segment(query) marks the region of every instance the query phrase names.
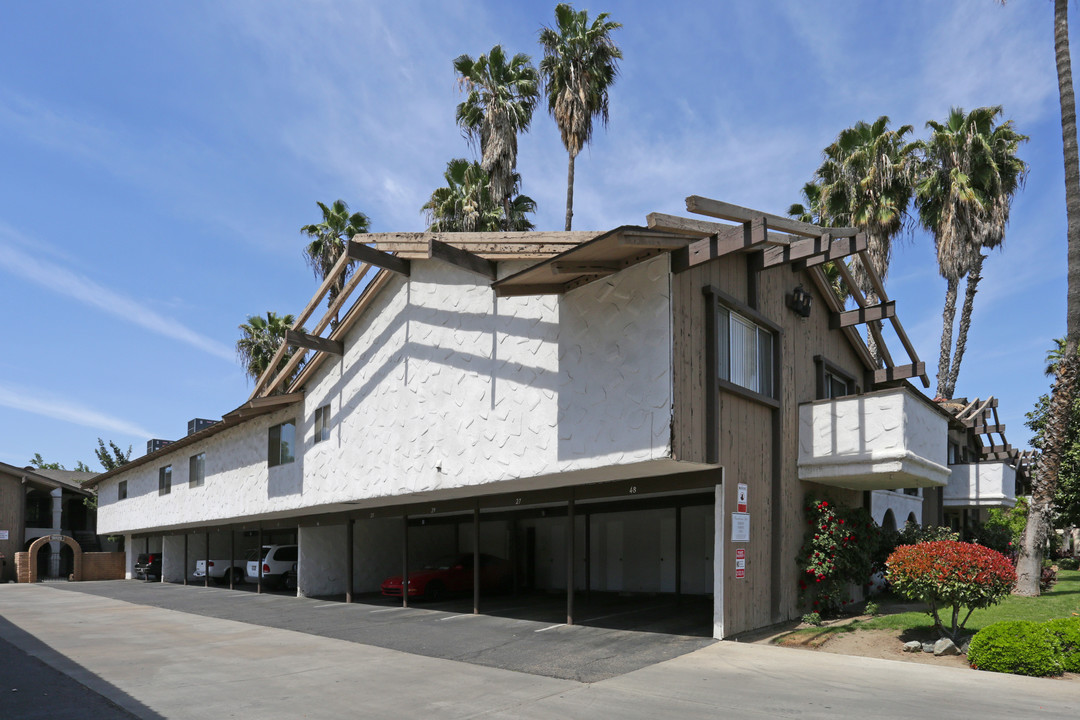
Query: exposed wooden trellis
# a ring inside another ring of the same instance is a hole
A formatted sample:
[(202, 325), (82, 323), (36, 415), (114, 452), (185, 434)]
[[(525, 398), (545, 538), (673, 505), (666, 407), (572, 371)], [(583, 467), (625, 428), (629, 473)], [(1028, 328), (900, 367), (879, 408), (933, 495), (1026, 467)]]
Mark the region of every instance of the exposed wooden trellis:
[[(866, 237), (855, 228), (826, 228), (698, 196), (686, 198), (687, 211), (725, 221), (719, 222), (654, 213), (647, 216), (648, 227), (623, 226), (607, 232), (390, 233), (357, 235), (300, 314), (251, 394), (252, 399), (279, 392), (293, 374), (292, 388), (300, 387), (327, 355), (342, 353), (342, 334), (394, 274), (409, 276), (413, 259), (437, 259), (489, 278), (497, 296), (562, 294), (664, 253), (671, 253), (674, 273), (731, 253), (749, 254), (752, 268), (759, 270), (788, 264), (796, 272), (806, 271), (832, 315), (831, 326), (844, 332), (869, 371), (867, 381), (875, 384), (917, 377), (929, 388), (929, 379), (867, 254)], [(347, 271), (352, 261), (361, 263), (329, 309), (311, 331), (301, 330), (337, 280)], [(822, 268), (828, 262), (834, 263), (850, 288), (857, 307), (849, 311), (831, 288)], [(861, 262), (879, 300), (871, 305), (853, 281), (846, 261)], [(911, 362), (897, 366), (882, 334), (882, 323), (888, 321)], [(322, 334), (374, 268), (379, 268), (337, 327), (327, 337)], [(496, 281), (497, 260), (535, 260), (529, 268)], [(879, 350), (880, 360), (874, 361), (856, 327), (866, 324)], [(281, 370), (276, 370), (291, 346), (296, 350)], [(317, 354), (296, 374), (311, 349)]]

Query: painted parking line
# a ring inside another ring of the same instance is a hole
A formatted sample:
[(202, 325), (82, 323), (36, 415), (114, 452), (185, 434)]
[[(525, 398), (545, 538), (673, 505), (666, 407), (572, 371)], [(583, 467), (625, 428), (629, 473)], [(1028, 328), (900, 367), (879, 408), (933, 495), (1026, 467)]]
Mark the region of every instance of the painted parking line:
[(459, 619), (464, 618), (470, 618), (479, 617), (479, 615), (460, 613), (458, 614), (452, 614), (447, 617), (439, 618), (439, 621), (446, 621)]
[(374, 613), (378, 613), (398, 611), (411, 609), (413, 608), (395, 607), (390, 608), (386, 608), (377, 610), (368, 611), (374, 614)]
[(331, 603), (312, 606), (312, 609), (324, 608), (335, 607), (344, 607), (348, 604), (338, 602), (340, 603)]
[(543, 628), (533, 631), (537, 633), (544, 632), (554, 629), (567, 626), (564, 622), (559, 624), (553, 625)]

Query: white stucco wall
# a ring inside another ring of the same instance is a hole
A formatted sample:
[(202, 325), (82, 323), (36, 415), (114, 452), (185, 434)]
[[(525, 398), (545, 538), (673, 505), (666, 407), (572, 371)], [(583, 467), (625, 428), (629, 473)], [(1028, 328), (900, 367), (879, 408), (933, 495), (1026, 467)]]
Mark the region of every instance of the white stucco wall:
[(944, 490), (944, 506), (952, 508), (959, 507), (1013, 507), (1016, 502), (1015, 494), (1016, 470), (1005, 462), (985, 462), (983, 463), (959, 464), (951, 466), (951, 475), (948, 484)]
[[(104, 482), (98, 489), (98, 533), (112, 534), (270, 513), (296, 507), (303, 492), (302, 470), (304, 459), (299, 453), (295, 462), (267, 469), (268, 428), (289, 419), (300, 420), (301, 406), (297, 405), (228, 429), (203, 441), (165, 455), (157, 462), (141, 466)], [(188, 486), (189, 457), (205, 451), (205, 484), (194, 488)], [(159, 468), (172, 465), (172, 485), (170, 494), (158, 495)], [(128, 498), (117, 501), (117, 484), (121, 479), (128, 482)]]
[[(103, 482), (99, 490), (99, 532), (107, 534), (262, 516), (296, 514), (322, 506), (458, 489), (501, 481), (670, 458), (671, 382), (669, 259), (664, 255), (562, 296), (496, 298), (484, 278), (439, 261), (413, 261), (411, 278), (394, 278), (346, 336), (344, 357), (327, 360), (307, 384), (304, 403), (255, 419)], [(295, 417), (299, 448), (295, 463), (267, 469), (267, 428)], [(313, 411), (328, 403), (331, 408), (331, 439), (314, 443)], [(188, 489), (188, 457), (206, 452), (205, 486)], [(172, 493), (158, 497), (158, 468), (172, 464)], [(128, 481), (128, 498), (117, 503), (118, 480)]]
[(930, 487), (944, 485), (948, 480), (947, 453), (947, 419), (903, 387), (854, 396), (802, 404), (799, 409), (799, 478), (804, 480), (856, 489), (888, 489), (902, 487)]
[(298, 595), (306, 597), (345, 594), (347, 578), (346, 525), (332, 525), (330, 526), (301, 526), (298, 533), (299, 557), (297, 571), (297, 586)]
[(895, 490), (876, 490), (871, 495), (871, 515), (874, 521), (880, 526), (884, 526), (884, 520), (887, 512), (891, 510), (896, 524), (896, 529), (902, 529), (913, 514), (916, 523), (922, 524), (922, 509), (923, 505), (922, 490), (919, 491), (920, 495), (911, 495)]

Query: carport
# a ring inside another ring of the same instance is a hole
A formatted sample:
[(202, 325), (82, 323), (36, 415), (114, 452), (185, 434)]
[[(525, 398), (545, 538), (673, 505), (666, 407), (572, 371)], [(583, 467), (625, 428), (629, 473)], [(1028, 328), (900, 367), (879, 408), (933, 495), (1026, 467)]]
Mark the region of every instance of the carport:
[[(575, 614), (575, 601), (589, 603), (597, 595), (617, 596), (624, 605), (637, 598), (712, 596), (716, 539), (715, 498), (721, 472), (711, 470), (654, 477), (372, 508), (300, 519), (300, 590), (303, 595), (334, 595), (343, 589), (346, 603), (365, 593), (377, 594), (382, 578), (399, 575), (406, 579), (428, 560), (445, 555), (472, 555), (472, 565), (479, 568), (482, 556), (495, 556), (511, 560), (513, 594), (543, 595), (550, 600), (559, 592), (565, 596), (565, 614), (559, 613), (558, 621), (573, 624), (581, 619)], [(472, 573), (471, 613), (502, 612), (494, 598), (482, 590), (479, 573)], [(310, 574), (314, 571), (331, 578), (345, 576), (333, 587)], [(408, 607), (411, 600), (406, 586), (399, 605)]]
[[(203, 560), (208, 568), (211, 559), (228, 560), (231, 566), (245, 566), (248, 553), (265, 545), (296, 544), (298, 531), (295, 521), (286, 519), (203, 528), (187, 528), (181, 531), (138, 534), (132, 534), (133, 553), (128, 554), (130, 559), (135, 553), (160, 553), (162, 557), (161, 581), (185, 585), (199, 582), (194, 576), (196, 561)], [(254, 592), (263, 593), (262, 568), (261, 562)], [(237, 589), (236, 575), (230, 571), (227, 584), (229, 589)], [(210, 586), (210, 576), (208, 572), (200, 581), (206, 587)]]

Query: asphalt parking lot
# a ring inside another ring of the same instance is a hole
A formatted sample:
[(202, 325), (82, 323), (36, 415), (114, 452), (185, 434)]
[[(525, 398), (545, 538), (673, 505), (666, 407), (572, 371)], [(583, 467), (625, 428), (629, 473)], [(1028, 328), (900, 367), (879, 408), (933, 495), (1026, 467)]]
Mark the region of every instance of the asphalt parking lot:
[(575, 626), (565, 625), (565, 595), (498, 596), (485, 602), (482, 615), (471, 614), (471, 598), (458, 598), (438, 603), (421, 603), (402, 609), (400, 601), (372, 594), (348, 605), (338, 598), (298, 598), (292, 591), (255, 594), (250, 584), (232, 591), (225, 587), (130, 581), (104, 581), (53, 585), (58, 589), (198, 615), (284, 629), (430, 657), (589, 683), (623, 674), (679, 656), (716, 642), (707, 634), (711, 628), (712, 599), (684, 597), (680, 604), (670, 597), (626, 597), (615, 594), (592, 593), (591, 602), (575, 601)]

